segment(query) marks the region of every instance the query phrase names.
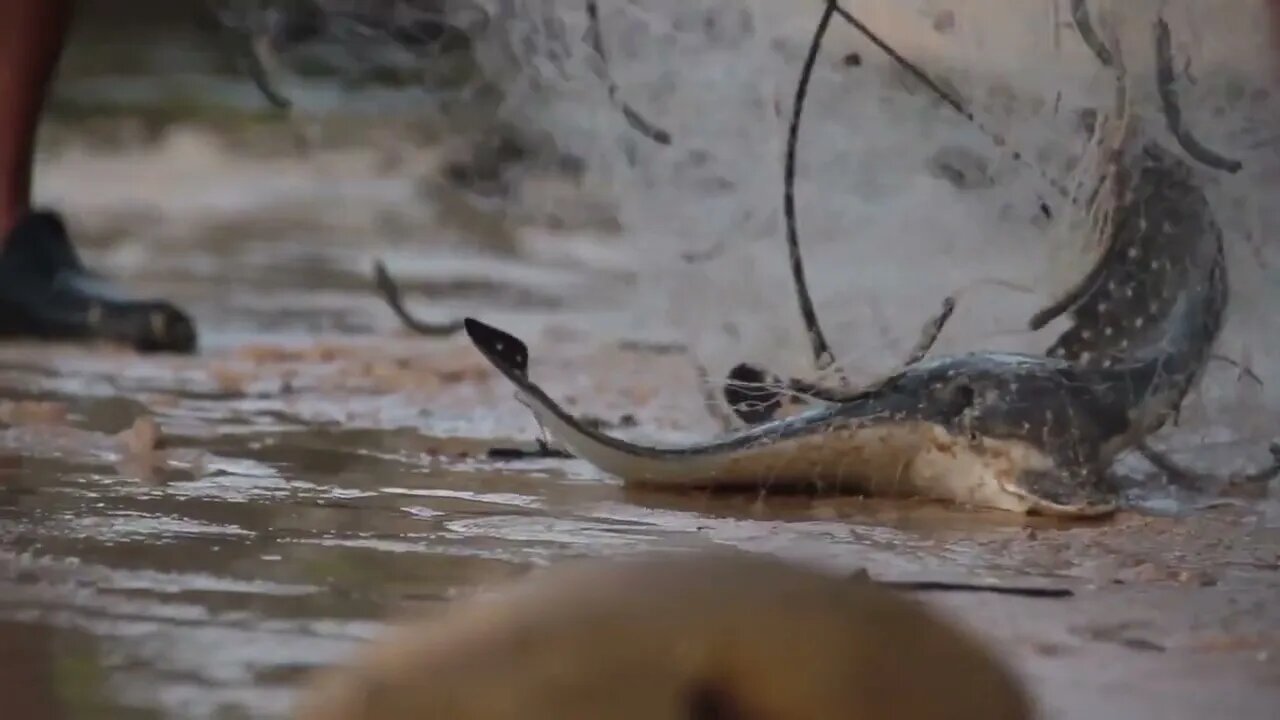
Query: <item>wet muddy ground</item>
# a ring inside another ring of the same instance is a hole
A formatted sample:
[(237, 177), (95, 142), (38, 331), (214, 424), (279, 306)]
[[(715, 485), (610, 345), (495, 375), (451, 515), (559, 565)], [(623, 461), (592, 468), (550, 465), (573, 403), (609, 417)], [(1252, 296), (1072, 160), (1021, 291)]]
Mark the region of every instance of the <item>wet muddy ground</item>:
[[(429, 340), (408, 336), (372, 291), (366, 248), (342, 231), (287, 217), (226, 230), (194, 219), (179, 230), (149, 234), (146, 219), (126, 220), (69, 192), (65, 206), (82, 227), (86, 252), (133, 286), (183, 302), (201, 322), (204, 346), (197, 358), (141, 357), (107, 348), (15, 344), (0, 348), (5, 429), (0, 434), (3, 617), (58, 628), (59, 685), (78, 705), (117, 704), (140, 717), (279, 717), (305, 669), (340, 659), (390, 614), (445, 600), (565, 556), (723, 543), (890, 578), (995, 579), (1070, 586), (1080, 594), (1072, 600), (1040, 600), (953, 594), (936, 602), (998, 644), (1033, 685), (1053, 717), (1269, 717), (1280, 695), (1280, 529), (1267, 501), (1235, 500), (1173, 518), (1131, 512), (1105, 523), (1080, 527), (930, 506), (841, 499), (769, 499), (632, 493), (576, 461), (493, 462), (482, 457), (490, 444), (527, 444), (537, 432), (526, 412), (463, 339)], [(628, 432), (679, 439), (712, 432), (686, 359), (627, 351), (590, 330), (617, 327), (605, 302), (616, 272), (577, 272), (525, 259), (524, 280), (410, 294), (414, 308), (436, 317), (461, 309), (518, 328), (534, 341), (535, 371), (557, 397)], [(514, 259), (495, 254), (470, 260), (481, 274), (515, 276)], [(45, 175), (50, 186), (89, 181), (55, 162)], [(447, 248), (420, 252), (418, 267), (458, 255)]]
[(0, 621), (51, 630), (56, 686), (76, 717), (282, 717), (307, 670), (342, 659), (389, 616), (430, 607), (560, 558), (721, 543), (885, 578), (991, 580), (1070, 587), (1076, 597), (1052, 600), (969, 594), (934, 595), (930, 601), (995, 644), (1027, 681), (1050, 718), (1271, 718), (1280, 700), (1280, 513), (1264, 487), (1246, 498), (1172, 495), (1155, 480), (1136, 507), (1102, 523), (1072, 524), (909, 503), (830, 498), (768, 498), (632, 492), (575, 460), (487, 460), (489, 445), (528, 445), (538, 432), (527, 412), (464, 339), (428, 340), (407, 334), (372, 291), (371, 261), (381, 256), (405, 280), (411, 306), (433, 319), (473, 313), (530, 339), (537, 378), (575, 411), (600, 418), (622, 434), (674, 440), (714, 432), (686, 358), (625, 350), (620, 340), (652, 338), (652, 328), (629, 326), (628, 291), (637, 282), (624, 250), (597, 230), (511, 229), (459, 204), (424, 197), (421, 180), (439, 153), (370, 133), (366, 147), (332, 147), (302, 159), (285, 152), (228, 152), (220, 133), (179, 123), (153, 141), (135, 120), (86, 126), (79, 117), (54, 125), (39, 174), (41, 199), (66, 210), (91, 263), (137, 290), (170, 298), (193, 312), (202, 332), (202, 352), (195, 358), (145, 357), (108, 348), (21, 344), (0, 346)]

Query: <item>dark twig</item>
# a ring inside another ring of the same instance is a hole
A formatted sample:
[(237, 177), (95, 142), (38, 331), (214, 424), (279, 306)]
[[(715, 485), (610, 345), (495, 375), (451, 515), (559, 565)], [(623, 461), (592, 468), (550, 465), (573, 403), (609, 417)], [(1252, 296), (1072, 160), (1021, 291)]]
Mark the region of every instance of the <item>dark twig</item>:
[(603, 63), (609, 99), (622, 114), (632, 128), (654, 142), (663, 145), (670, 145), (672, 141), (671, 134), (648, 120), (626, 102), (619, 97), (619, 89), (608, 70), (608, 57), (605, 51), (600, 24), (597, 0), (586, 0), (585, 4), (588, 21), (588, 32), (591, 46)]
[(984, 583), (974, 583), (959, 581), (913, 580), (900, 581), (896, 580), (876, 580), (863, 568), (852, 573), (849, 579), (858, 582), (868, 582), (909, 591), (941, 591), (980, 592), (1038, 598), (1065, 598), (1074, 596), (1074, 591), (1064, 587), (1044, 587), (999, 585)]
[(792, 273), (801, 313), (810, 341), (815, 363), (820, 371), (835, 363), (834, 356), (820, 326), (807, 285), (802, 259), (799, 247), (794, 192), (798, 138), (804, 104), (815, 63), (832, 17), (839, 7), (834, 0), (827, 0), (802, 68), (793, 103), (793, 110), (788, 132), (784, 173), (784, 211), (787, 243)]
[(277, 88), (266, 66), (263, 43), (265, 37), (251, 29), (252, 21), (245, 24), (251, 27), (241, 28), (236, 26), (227, 17), (227, 12), (220, 9), (219, 3), (212, 0), (207, 4), (208, 16), (212, 17), (224, 42), (229, 46), (230, 54), (247, 74), (258, 90), (271, 105), (286, 112), (292, 108), (292, 101)]
[(564, 450), (550, 446), (545, 440), (537, 439), (534, 449), (501, 446), (489, 448), (486, 454), (487, 459), (508, 461), (530, 459), (573, 459), (573, 455)]
[(1085, 0), (1071, 0), (1070, 10), (1074, 25), (1082, 40), (1093, 53), (1104, 67), (1112, 67), (1114, 63), (1114, 58), (1110, 50), (1102, 40), (1093, 26)]
[(266, 66), (264, 55), (264, 38), (252, 36), (246, 36), (242, 41), (246, 47), (242, 53), (243, 62), (247, 67), (247, 72), (257, 88), (269, 103), (281, 110), (287, 111), (292, 109), (293, 103), (284, 93), (277, 88)]
[(400, 288), (390, 276), (384, 264), (380, 261), (375, 261), (374, 270), (376, 286), (383, 299), (406, 327), (422, 335), (432, 337), (446, 337), (458, 333), (463, 327), (462, 321), (457, 320), (440, 323), (434, 323), (423, 321), (411, 315), (403, 305)]
[(1212, 354), (1209, 359), (1214, 360), (1228, 364), (1236, 368), (1239, 372), (1239, 379), (1247, 377), (1256, 383), (1259, 387), (1264, 387), (1265, 384), (1259, 375), (1251, 368), (1229, 357), (1218, 354)]
[(991, 585), (976, 583), (937, 581), (873, 581), (879, 584), (911, 591), (976, 592), (1036, 598), (1056, 599), (1073, 597), (1075, 593), (1072, 589), (1060, 587), (1030, 587)]
[(1182, 114), (1174, 84), (1176, 80), (1172, 57), (1171, 36), (1169, 27), (1163, 18), (1158, 18), (1155, 24), (1155, 37), (1158, 91), (1169, 131), (1189, 156), (1206, 166), (1234, 174), (1244, 167), (1240, 161), (1225, 157), (1208, 148), (1197, 140), (1184, 126)]
[(288, 111), (292, 109), (292, 101), (276, 87), (266, 67), (263, 55), (262, 39), (247, 35), (239, 39), (236, 44), (241, 46), (241, 50), (238, 55), (254, 85), (269, 103), (278, 109)]
[(930, 352), (955, 309), (956, 301), (954, 296), (949, 296), (943, 300), (942, 309), (926, 323), (922, 330), (918, 341), (904, 363), (903, 367), (917, 364)]

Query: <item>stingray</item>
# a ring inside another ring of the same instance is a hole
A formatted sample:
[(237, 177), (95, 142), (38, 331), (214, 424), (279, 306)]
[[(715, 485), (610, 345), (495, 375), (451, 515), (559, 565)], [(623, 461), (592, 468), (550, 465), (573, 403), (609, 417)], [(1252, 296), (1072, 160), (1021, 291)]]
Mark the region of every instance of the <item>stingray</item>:
[(916, 360), (885, 378), (862, 388), (812, 388), (817, 403), (799, 414), (738, 429), (704, 442), (662, 446), (632, 443), (583, 425), (530, 378), (527, 344), (506, 332), (469, 317), (464, 328), (477, 348), (515, 387), (540, 424), (571, 453), (632, 485), (670, 488), (805, 489), (886, 497), (920, 497), (1011, 511), (1080, 517), (1105, 515), (1117, 508), (1118, 490), (1106, 471), (1114, 457), (1166, 423), (1201, 370), (1221, 326), (1227, 288), (1221, 232), (1204, 197), (1185, 163), (1153, 142), (1130, 150), (1131, 183), (1145, 203), (1176, 199), (1182, 213), (1163, 222), (1148, 223), (1132, 237), (1148, 238), (1154, 247), (1186, 250), (1179, 277), (1197, 276), (1172, 302), (1159, 305), (1160, 340), (1113, 362), (1086, 365), (1047, 355), (983, 352)]
[[(772, 419), (777, 397), (765, 392), (753, 411), (744, 400), (750, 381), (770, 377), (768, 371), (741, 364), (725, 391), (740, 419), (760, 421), (706, 441), (663, 446), (632, 443), (582, 424), (542, 390), (530, 376), (527, 345), (512, 334), (469, 318), (464, 327), (476, 347), (516, 388), (541, 425), (573, 454), (632, 485), (685, 488), (812, 489), (888, 497), (922, 497), (1005, 510), (1073, 516), (1102, 516), (1115, 510), (1119, 494), (1107, 471), (1114, 458), (1166, 424), (1203, 371), (1222, 326), (1229, 290), (1221, 229), (1189, 164), (1154, 140), (1139, 140), (1140, 126), (1130, 122), (1122, 81), (1110, 136), (1097, 135), (1105, 152), (1101, 181), (1089, 201), (1089, 216), (1105, 247), (1098, 265), (1057, 303), (1032, 320), (1033, 325), (1070, 312), (1075, 322), (1044, 355), (978, 352), (924, 360), (954, 304), (950, 300), (922, 334), (921, 341), (899, 371), (859, 389), (805, 384), (803, 391), (815, 404), (792, 418)], [(795, 142), (808, 71), (836, 4), (828, 3), (802, 76), (790, 135), (787, 178), (788, 242), (802, 313), (819, 365), (834, 361), (808, 299), (795, 231), (791, 182)]]

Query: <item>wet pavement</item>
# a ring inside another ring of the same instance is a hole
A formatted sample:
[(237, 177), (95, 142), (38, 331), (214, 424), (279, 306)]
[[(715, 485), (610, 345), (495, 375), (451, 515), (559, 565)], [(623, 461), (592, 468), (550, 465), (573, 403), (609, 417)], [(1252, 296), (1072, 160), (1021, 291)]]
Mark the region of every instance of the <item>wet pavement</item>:
[[(404, 282), (411, 307), (434, 320), (472, 313), (530, 339), (539, 382), (576, 412), (600, 418), (621, 435), (678, 440), (714, 433), (689, 358), (625, 349), (622, 340), (663, 340), (662, 320), (636, 321), (640, 276), (633, 249), (596, 229), (515, 228), (422, 190), (440, 151), (391, 139), (323, 150), (307, 157), (227, 152), (222, 135), (178, 124), (157, 142), (87, 143), (88, 131), (79, 125), (53, 129), (59, 143), (43, 157), (39, 178), (42, 199), (67, 211), (87, 258), (137, 291), (168, 297), (189, 309), (200, 324), (202, 347), (197, 357), (140, 356), (109, 348), (24, 344), (0, 346), (0, 628), (52, 629), (53, 686), (74, 717), (282, 718), (307, 670), (343, 659), (390, 616), (421, 611), (564, 557), (725, 544), (889, 579), (987, 580), (1070, 587), (1077, 596), (1058, 601), (961, 593), (931, 595), (929, 601), (991, 641), (1027, 681), (1049, 718), (1271, 718), (1280, 699), (1280, 510), (1266, 487), (1232, 495), (1179, 494), (1155, 478), (1140, 483), (1134, 508), (1106, 521), (1072, 524), (932, 505), (839, 498), (779, 498), (635, 492), (575, 460), (489, 461), (488, 446), (529, 444), (538, 432), (528, 413), (463, 338), (429, 340), (406, 333), (373, 290), (371, 261), (380, 256)], [(1199, 456), (1219, 469), (1258, 463), (1261, 432)]]

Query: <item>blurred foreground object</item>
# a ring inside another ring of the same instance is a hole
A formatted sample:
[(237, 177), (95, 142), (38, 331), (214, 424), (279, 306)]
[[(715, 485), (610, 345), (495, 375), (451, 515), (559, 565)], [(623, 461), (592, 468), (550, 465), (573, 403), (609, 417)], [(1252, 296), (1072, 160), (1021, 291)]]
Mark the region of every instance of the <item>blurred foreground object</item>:
[(390, 720), (432, 718), (458, 720), (685, 719), (816, 720), (820, 718), (867, 718), (1009, 720), (1033, 717), (1031, 703), (1012, 675), (979, 643), (917, 603), (873, 583), (840, 578), (764, 557), (720, 552), (568, 562), (453, 606), (435, 620), (389, 630), (348, 667), (326, 671), (317, 676), (294, 716), (300, 720)]

